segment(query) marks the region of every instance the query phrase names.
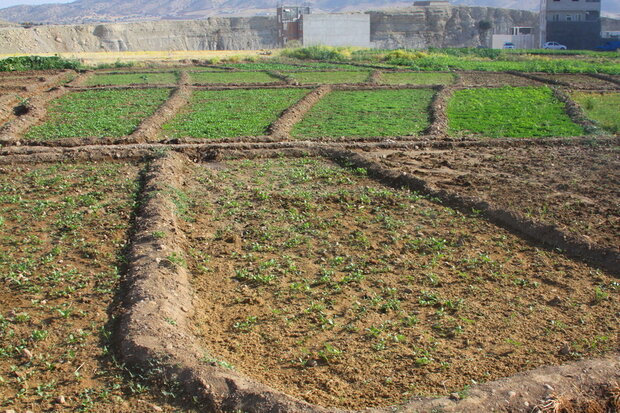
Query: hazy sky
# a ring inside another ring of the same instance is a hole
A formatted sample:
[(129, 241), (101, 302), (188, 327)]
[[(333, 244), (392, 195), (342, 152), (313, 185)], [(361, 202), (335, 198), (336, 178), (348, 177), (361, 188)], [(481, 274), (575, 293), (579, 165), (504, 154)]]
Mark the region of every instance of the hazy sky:
[(68, 3), (76, 0), (0, 0), (0, 9), (3, 8), (10, 7), (16, 5), (35, 5), (39, 4), (60, 3)]

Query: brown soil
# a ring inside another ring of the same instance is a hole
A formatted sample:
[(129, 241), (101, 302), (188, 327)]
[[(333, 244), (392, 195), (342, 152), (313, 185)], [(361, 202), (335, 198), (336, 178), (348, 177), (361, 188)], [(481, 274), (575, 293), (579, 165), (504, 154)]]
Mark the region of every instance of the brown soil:
[(544, 79), (547, 79), (558, 82), (558, 84), (563, 84), (569, 87), (577, 89), (598, 89), (602, 90), (613, 89), (618, 89), (619, 86), (613, 83), (594, 77), (584, 75), (562, 74), (538, 74), (538, 76)]
[(154, 114), (143, 121), (129, 137), (129, 140), (133, 142), (146, 142), (156, 140), (159, 135), (161, 126), (175, 116), (181, 108), (188, 104), (190, 100), (192, 91), (189, 87), (184, 85), (175, 89), (170, 96), (158, 109)]
[(475, 216), (466, 216), (405, 191), (394, 191), (326, 162), (306, 160), (236, 161), (213, 167), (198, 167), (186, 190), (197, 205), (187, 213), (184, 228), (189, 240), (189, 262), (197, 295), (196, 329), (211, 357), (233, 364), (239, 371), (297, 397), (320, 405), (355, 408), (396, 404), (418, 395), (445, 394), (461, 390), (474, 383), (488, 381), (550, 363), (561, 362), (618, 348), (619, 290), (616, 279), (558, 254), (542, 250)]
[(295, 104), (287, 109), (269, 128), (270, 135), (275, 139), (290, 139), (290, 134), (295, 124), (302, 120), (303, 116), (317, 103), (326, 95), (331, 92), (332, 88), (330, 85), (327, 85), (316, 88)]
[(620, 243), (620, 174), (620, 152), (617, 146), (596, 146), (579, 145), (564, 147), (560, 146), (540, 148), (528, 147), (464, 149), (376, 153), (372, 155), (383, 164), (422, 179), (440, 188), (452, 190), (461, 194), (480, 198), (500, 207), (515, 211), (539, 221), (557, 225), (565, 231), (583, 236), (595, 244), (618, 250)]
[(460, 75), (460, 81), (458, 85), (473, 87), (513, 86), (533, 86), (540, 85), (540, 83), (533, 80), (511, 74), (503, 73), (486, 73), (462, 72)]
[(165, 397), (150, 394), (143, 382), (129, 378), (127, 373), (114, 359), (111, 352), (112, 320), (118, 312), (114, 300), (119, 287), (119, 258), (125, 245), (134, 203), (132, 196), (136, 189), (139, 165), (128, 163), (94, 163), (85, 164), (35, 165), (2, 168), (0, 175), (0, 215), (3, 219), (0, 228), (0, 372), (0, 408), (18, 411), (76, 411), (87, 407), (90, 411), (139, 412), (154, 411), (154, 404), (172, 410)]

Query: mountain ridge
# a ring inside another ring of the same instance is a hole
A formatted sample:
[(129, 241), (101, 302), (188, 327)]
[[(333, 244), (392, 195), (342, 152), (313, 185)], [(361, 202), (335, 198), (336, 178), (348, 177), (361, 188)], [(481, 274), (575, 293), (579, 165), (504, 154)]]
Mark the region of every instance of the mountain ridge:
[[(178, 20), (197, 19), (215, 16), (238, 16), (273, 15), (281, 0), (107, 0), (78, 0), (71, 3), (30, 6), (16, 6), (0, 9), (0, 18), (12, 22), (24, 22), (62, 24), (70, 24), (96, 22), (112, 22), (158, 20)], [(316, 12), (346, 12), (411, 7), (412, 1), (394, 0), (310, 0), (308, 2)], [(538, 11), (539, 0), (454, 0), (450, 2), (456, 6), (478, 6)], [(607, 15), (620, 17), (620, 1), (603, 0), (603, 8)], [(292, 0), (292, 4), (298, 3), (302, 0)]]

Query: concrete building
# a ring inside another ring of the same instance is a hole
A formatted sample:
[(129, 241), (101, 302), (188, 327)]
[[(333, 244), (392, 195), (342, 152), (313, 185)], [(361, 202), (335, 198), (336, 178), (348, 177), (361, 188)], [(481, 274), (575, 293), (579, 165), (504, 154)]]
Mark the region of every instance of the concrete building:
[(302, 37), (304, 46), (320, 45), (333, 46), (348, 46), (371, 47), (370, 36), (370, 14), (306, 14), (302, 16)]
[(570, 49), (590, 49), (595, 47), (601, 42), (601, 0), (542, 0), (541, 5), (541, 44), (547, 41), (554, 41), (565, 45)]
[(311, 14), (311, 10), (309, 6), (279, 6), (276, 13), (278, 32), (278, 45), (282, 47), (286, 46), (289, 41), (302, 41), (303, 35), (301, 20), (303, 15)]
[(434, 1), (414, 1), (414, 6), (430, 7), (445, 6), (450, 6), (450, 2), (446, 0), (438, 0)]

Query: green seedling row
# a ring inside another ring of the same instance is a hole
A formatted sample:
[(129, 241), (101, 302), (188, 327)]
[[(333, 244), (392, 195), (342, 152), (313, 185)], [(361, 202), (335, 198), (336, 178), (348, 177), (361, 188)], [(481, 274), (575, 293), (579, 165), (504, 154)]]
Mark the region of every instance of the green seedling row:
[(117, 74), (97, 74), (89, 79), (86, 83), (87, 86), (101, 85), (119, 85), (142, 84), (175, 84), (178, 80), (178, 74), (174, 72), (168, 73), (139, 73)]
[(565, 105), (553, 96), (552, 90), (546, 87), (504, 87), (500, 88), (485, 88), (462, 90), (456, 91), (447, 108), (451, 135), (474, 134), (493, 138), (506, 137), (526, 137), (579, 136), (585, 133), (583, 127), (573, 123), (565, 111)]
[(431, 89), (411, 90), (337, 91), (331, 93), (315, 105), (299, 124), (294, 127), (293, 134), (296, 138), (345, 137), (362, 137), (385, 136), (416, 135), (424, 131), (429, 125), (429, 106), (434, 93)]
[(215, 139), (227, 137), (253, 136), (264, 135), (270, 124), (276, 120), (283, 111), (303, 97), (309, 91), (304, 89), (257, 89), (253, 90), (195, 91), (190, 104), (171, 121), (163, 126), (163, 133), (169, 136), (178, 137), (190, 137)]
[(126, 90), (96, 90), (76, 92), (66, 95), (51, 102), (48, 109), (48, 116), (42, 124), (29, 129), (25, 135), (27, 139), (46, 141), (63, 138), (104, 137), (122, 137), (132, 133), (142, 120), (153, 114), (156, 110), (170, 95), (170, 89), (128, 89)]
[(279, 82), (282, 80), (272, 76), (265, 72), (260, 72), (190, 72), (190, 78), (192, 83), (200, 84), (219, 83), (268, 83)]

